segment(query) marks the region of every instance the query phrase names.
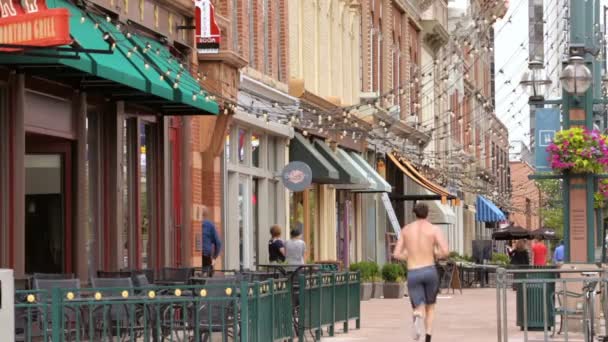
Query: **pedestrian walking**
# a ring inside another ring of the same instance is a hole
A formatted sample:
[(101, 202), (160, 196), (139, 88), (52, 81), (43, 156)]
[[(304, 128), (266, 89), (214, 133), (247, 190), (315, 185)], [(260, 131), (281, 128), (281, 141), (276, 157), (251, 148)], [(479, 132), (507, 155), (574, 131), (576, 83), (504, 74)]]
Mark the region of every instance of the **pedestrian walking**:
[(202, 210), (203, 221), (202, 226), (202, 264), (203, 272), (207, 272), (208, 276), (212, 278), (214, 271), (214, 267), (215, 261), (221, 252), (222, 244), (215, 226), (213, 222), (209, 220), (209, 211), (207, 207), (203, 205)]
[(419, 340), (422, 334), (422, 323), (424, 319), (426, 342), (431, 341), (435, 311), (436, 298), (439, 291), (439, 277), (435, 263), (437, 259), (447, 258), (449, 252), (447, 243), (440, 229), (432, 224), (427, 220), (429, 209), (425, 203), (417, 203), (413, 210), (417, 220), (401, 229), (400, 237), (393, 253), (393, 257), (399, 260), (406, 260), (408, 268), (408, 287), (409, 295), (413, 309), (413, 317), (414, 327), (413, 336), (415, 340)]
[(285, 242), (286, 261), (291, 265), (300, 265), (304, 264), (304, 257), (306, 250), (306, 244), (301, 238), (302, 233), (300, 229), (296, 228), (290, 231), (290, 239)]
[(269, 252), (269, 259), (270, 263), (280, 263), (285, 261), (285, 255), (286, 253), (285, 248), (285, 244), (281, 238), (281, 234), (282, 228), (278, 225), (273, 225), (270, 230), (271, 235), (271, 239), (270, 239), (268, 248)]
[(510, 264), (519, 266), (530, 265), (530, 260), (528, 251), (526, 247), (526, 240), (516, 240), (515, 247), (512, 251), (510, 260)]
[(545, 266), (547, 262), (548, 249), (547, 248), (544, 243), (540, 240), (540, 237), (535, 237), (534, 240), (532, 247), (533, 257), (533, 265), (536, 266)]
[(553, 259), (554, 264), (558, 266), (563, 264), (564, 263), (565, 253), (565, 247), (563, 243), (563, 240), (561, 240), (556, 248), (554, 252)]

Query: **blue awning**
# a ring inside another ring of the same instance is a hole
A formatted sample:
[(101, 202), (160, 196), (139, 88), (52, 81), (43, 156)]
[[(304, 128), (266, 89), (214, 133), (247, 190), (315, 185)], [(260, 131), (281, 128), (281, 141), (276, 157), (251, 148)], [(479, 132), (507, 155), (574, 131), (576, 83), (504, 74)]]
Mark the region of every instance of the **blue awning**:
[(505, 221), (506, 217), (504, 213), (491, 201), (487, 199), (482, 196), (477, 196), (476, 205), (476, 221), (481, 222), (496, 222)]

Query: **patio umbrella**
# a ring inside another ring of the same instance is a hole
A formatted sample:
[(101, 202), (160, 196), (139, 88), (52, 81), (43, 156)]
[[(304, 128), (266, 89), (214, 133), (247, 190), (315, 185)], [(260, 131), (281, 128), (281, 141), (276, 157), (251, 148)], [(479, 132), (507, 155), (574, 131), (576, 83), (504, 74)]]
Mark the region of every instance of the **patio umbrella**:
[(492, 234), (492, 240), (507, 240), (530, 239), (530, 231), (520, 226), (515, 225), (511, 225), (507, 227), (495, 230)]
[(558, 240), (557, 234), (556, 233), (553, 229), (547, 228), (540, 228), (529, 233), (533, 237), (538, 237), (542, 240)]

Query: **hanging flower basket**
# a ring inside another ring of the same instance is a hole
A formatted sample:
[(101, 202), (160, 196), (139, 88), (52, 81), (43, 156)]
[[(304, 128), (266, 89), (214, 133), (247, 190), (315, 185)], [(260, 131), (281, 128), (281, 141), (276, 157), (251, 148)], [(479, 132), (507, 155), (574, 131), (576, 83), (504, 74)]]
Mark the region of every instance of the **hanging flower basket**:
[(608, 137), (595, 130), (591, 131), (583, 128), (572, 128), (556, 133), (554, 140), (547, 148), (550, 156), (549, 160), (554, 171), (563, 173), (590, 174), (594, 174), (603, 173), (608, 167)]
[(594, 206), (596, 209), (600, 209), (605, 207), (608, 200), (608, 179), (604, 179), (599, 182), (598, 189), (598, 190), (594, 195)]

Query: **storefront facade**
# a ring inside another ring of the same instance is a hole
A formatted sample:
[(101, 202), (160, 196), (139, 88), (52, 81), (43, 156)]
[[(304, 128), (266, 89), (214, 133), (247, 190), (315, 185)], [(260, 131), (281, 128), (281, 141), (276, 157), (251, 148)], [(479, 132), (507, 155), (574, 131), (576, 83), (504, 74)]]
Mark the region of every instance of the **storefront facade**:
[(226, 224), (225, 237), (225, 264), (228, 269), (253, 269), (255, 265), (268, 263), (268, 245), (270, 227), (275, 224), (282, 226), (286, 239), (289, 233), (287, 222), (287, 192), (280, 180), (280, 173), (288, 161), (288, 149), (289, 141), (293, 135), (293, 129), (287, 125), (269, 121), (262, 113), (256, 113), (254, 109), (272, 107), (272, 101), (284, 104), (297, 105), (296, 99), (245, 74), (241, 74), (241, 88), (238, 95), (240, 103), (254, 103), (251, 107), (242, 107), (251, 111), (239, 110), (234, 116), (225, 143), (223, 156), (224, 192), (224, 215)]
[[(184, 194), (190, 186), (181, 162), (189, 152), (189, 115), (218, 114), (219, 107), (200, 86), (196, 77), (189, 70), (189, 43), (193, 38), (192, 34), (170, 25), (192, 21), (191, 5), (179, 3), (164, 7), (160, 4), (145, 1), (117, 10), (113, 1), (99, 1), (81, 6), (66, 0), (48, 0), (35, 15), (48, 15), (46, 7), (66, 12), (65, 23), (72, 41), (58, 49), (53, 45), (45, 45), (46, 49), (22, 49), (17, 53), (5, 50), (0, 55), (1, 100), (0, 125), (0, 173), (0, 245), (2, 266), (13, 268), (18, 276), (28, 273), (73, 273), (85, 281), (98, 270), (139, 269), (188, 264), (179, 247), (185, 236), (181, 226), (190, 220), (181, 209), (189, 203)], [(16, 14), (27, 19), (27, 12), (17, 8)]]

